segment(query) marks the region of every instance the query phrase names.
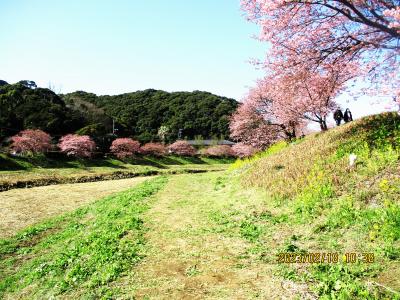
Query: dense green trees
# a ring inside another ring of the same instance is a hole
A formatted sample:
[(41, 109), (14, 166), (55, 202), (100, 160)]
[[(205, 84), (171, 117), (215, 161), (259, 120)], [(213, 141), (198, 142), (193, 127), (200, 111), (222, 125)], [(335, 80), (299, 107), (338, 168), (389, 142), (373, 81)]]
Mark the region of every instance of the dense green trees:
[(182, 128), (182, 138), (186, 137), (192, 139), (200, 135), (204, 138), (218, 137), (227, 138), (229, 134), (228, 121), (230, 115), (235, 111), (237, 104), (235, 100), (200, 91), (188, 92), (176, 92), (170, 93), (163, 91), (151, 89), (113, 96), (99, 96), (81, 91), (62, 95), (58, 95), (49, 89), (37, 88), (33, 81), (24, 80), (14, 84), (8, 84), (4, 81), (0, 81), (0, 141), (6, 137), (11, 136), (24, 129), (41, 129), (56, 137), (68, 133), (77, 133), (81, 135), (91, 135), (102, 149), (102, 143), (106, 149), (114, 136), (125, 137), (132, 137), (143, 143), (160, 140), (159, 129), (163, 128), (164, 142), (172, 142), (178, 138), (178, 131)]
[(8, 84), (0, 87), (0, 139), (12, 135), (24, 129), (40, 129), (55, 135), (61, 134), (79, 129), (84, 123), (79, 121), (79, 116), (74, 116), (73, 112), (67, 109), (63, 100), (53, 92), (48, 89), (30, 87), (22, 83), (12, 84)]
[(237, 106), (237, 102), (233, 99), (217, 96), (207, 92), (196, 91), (192, 92), (176, 92), (170, 93), (158, 90), (149, 89), (147, 90), (113, 96), (96, 96), (93, 94), (82, 92), (78, 92), (67, 94), (62, 96), (66, 103), (78, 107), (77, 103), (95, 104), (99, 113), (102, 111), (113, 118), (117, 125), (119, 135), (127, 135), (132, 136), (143, 142), (159, 139), (158, 133), (160, 126), (165, 126), (169, 129), (166, 135), (166, 141), (172, 141), (177, 139), (178, 135), (178, 130), (182, 129), (182, 137), (193, 138), (198, 135), (208, 138), (215, 136), (227, 138), (229, 136), (228, 119)]

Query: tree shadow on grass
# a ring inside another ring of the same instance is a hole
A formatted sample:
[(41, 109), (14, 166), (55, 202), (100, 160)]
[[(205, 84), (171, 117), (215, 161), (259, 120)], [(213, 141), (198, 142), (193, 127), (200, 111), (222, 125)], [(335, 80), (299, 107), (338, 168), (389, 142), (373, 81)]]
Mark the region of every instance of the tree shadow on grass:
[(162, 169), (166, 169), (167, 167), (158, 161), (160, 161), (160, 158), (156, 157), (142, 157), (137, 156), (135, 157), (124, 160), (124, 162), (134, 165), (149, 166), (150, 166)]
[(124, 163), (123, 161), (119, 161), (115, 164), (112, 160), (106, 159), (75, 159), (73, 160), (72, 160), (67, 163), (69, 167), (77, 167), (86, 168), (101, 167), (117, 169), (127, 169), (127, 167), (123, 165)]
[(27, 170), (33, 168), (47, 168), (51, 169), (62, 168), (80, 168), (103, 167), (111, 168), (116, 169), (126, 169), (122, 162), (118, 163), (113, 163), (111, 160), (95, 158), (96, 159), (80, 159), (62, 156), (54, 157), (50, 153), (50, 157), (42, 155), (30, 156), (28, 157), (22, 156), (0, 155), (0, 170), (10, 170), (8, 171)]
[[(33, 168), (50, 168), (54, 169), (59, 168), (78, 168), (87, 169), (96, 167), (100, 167), (116, 169), (126, 169), (130, 168), (124, 164), (155, 167), (161, 169), (167, 169), (171, 166), (181, 166), (190, 164), (207, 165), (212, 163), (198, 156), (177, 156), (173, 155), (163, 156), (144, 156), (138, 155), (134, 157), (121, 160), (114, 158), (105, 158), (100, 156), (89, 159), (80, 159), (66, 156), (59, 153), (46, 153), (46, 155), (39, 155), (27, 157), (21, 156), (12, 156), (9, 154), (0, 154), (0, 170), (8, 171), (25, 170)], [(218, 158), (218, 163), (228, 163), (232, 162), (232, 158)]]
[(10, 159), (6, 156), (1, 155), (0, 158), (0, 170), (5, 171), (7, 170), (12, 171), (25, 170), (28, 168), (22, 164), (19, 164), (18, 161)]

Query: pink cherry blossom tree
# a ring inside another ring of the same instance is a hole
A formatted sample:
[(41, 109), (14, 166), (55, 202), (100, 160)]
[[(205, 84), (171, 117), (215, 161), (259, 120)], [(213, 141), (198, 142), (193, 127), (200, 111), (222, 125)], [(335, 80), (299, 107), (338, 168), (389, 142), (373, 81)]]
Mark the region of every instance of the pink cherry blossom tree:
[[(291, 139), (295, 138), (297, 133), (303, 124), (298, 114), (290, 114), (284, 105), (279, 106), (275, 104), (276, 100), (276, 96), (280, 89), (274, 89), (275, 85), (270, 85), (265, 79), (258, 81), (256, 86), (250, 90), (248, 95), (231, 118), (230, 127), (230, 135), (232, 139), (254, 147), (258, 149), (264, 149), (275, 142), (281, 139)], [(281, 99), (287, 99), (286, 97)]]
[(233, 140), (238, 141), (256, 148), (264, 149), (279, 139), (283, 138), (284, 136), (282, 132), (280, 124), (275, 125), (275, 123), (268, 122), (257, 110), (255, 106), (248, 102), (241, 104), (231, 118), (230, 125), (230, 136)]
[(96, 144), (89, 136), (85, 135), (82, 136), (74, 134), (69, 134), (62, 137), (58, 145), (62, 153), (66, 153), (68, 156), (72, 156), (82, 158), (90, 158), (93, 154), (96, 148)]
[(13, 151), (26, 154), (29, 153), (41, 153), (46, 152), (52, 148), (50, 135), (45, 132), (41, 130), (34, 130), (28, 129), (30, 130), (24, 130), (20, 132), (16, 135), (11, 138), (12, 143), (10, 147)]
[(134, 154), (139, 152), (140, 147), (140, 143), (130, 138), (116, 138), (112, 143), (110, 150), (117, 158), (122, 159), (132, 156)]
[(375, 84), (371, 90), (377, 91), (383, 94), (395, 97), (400, 101), (399, 75), (400, 33), (400, 12), (399, 1), (395, 0), (354, 1), (340, 0), (330, 0), (326, 1), (314, 0), (242, 0), (242, 7), (247, 14), (248, 19), (257, 23), (261, 29), (259, 39), (270, 43), (271, 49), (264, 62), (264, 66), (277, 72), (285, 70), (299, 69), (308, 70), (314, 72), (329, 65), (336, 64), (338, 60), (359, 66), (353, 69), (354, 75), (364, 79), (371, 79)]
[(254, 155), (257, 151), (257, 149), (249, 145), (247, 145), (242, 143), (238, 143), (234, 145), (233, 144), (232, 149), (235, 154), (235, 156), (242, 158), (248, 157)]
[(209, 156), (220, 157), (231, 157), (235, 156), (235, 154), (231, 147), (227, 145), (214, 145), (216, 146), (211, 146), (205, 149), (204, 148), (203, 155)]
[(264, 80), (262, 86), (266, 91), (265, 92), (272, 101), (275, 112), (282, 120), (288, 119), (291, 120), (301, 119), (305, 122), (317, 122), (320, 126), (321, 130), (327, 130), (327, 115), (337, 107), (335, 99), (339, 94), (345, 91), (347, 82), (354, 78), (354, 65), (338, 61), (337, 63), (321, 68), (317, 71), (313, 71), (301, 69), (296, 69), (295, 72), (272, 72)]
[(140, 148), (140, 153), (147, 155), (162, 156), (166, 154), (166, 148), (163, 144), (150, 142), (151, 143), (147, 143)]
[(175, 154), (185, 156), (192, 156), (196, 154), (196, 149), (186, 141), (182, 140), (179, 140), (170, 145), (168, 147), (169, 152)]

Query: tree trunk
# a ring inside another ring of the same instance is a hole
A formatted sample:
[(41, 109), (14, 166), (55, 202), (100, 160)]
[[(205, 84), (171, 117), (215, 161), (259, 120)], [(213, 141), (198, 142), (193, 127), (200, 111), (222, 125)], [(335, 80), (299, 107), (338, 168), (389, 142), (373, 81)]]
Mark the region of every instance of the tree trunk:
[(320, 121), (320, 125), (321, 131), (326, 131), (328, 130), (326, 122), (326, 120), (324, 119)]

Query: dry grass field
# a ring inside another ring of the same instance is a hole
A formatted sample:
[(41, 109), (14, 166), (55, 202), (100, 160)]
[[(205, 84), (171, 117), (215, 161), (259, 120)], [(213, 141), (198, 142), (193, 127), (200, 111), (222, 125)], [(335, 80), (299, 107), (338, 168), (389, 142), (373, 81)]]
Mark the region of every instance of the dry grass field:
[(14, 189), (0, 193), (0, 238), (13, 235), (20, 230), (50, 217), (56, 216), (63, 213), (71, 211), (102, 197), (127, 189), (134, 186), (139, 183), (144, 181), (147, 177), (137, 177), (137, 178), (84, 183), (66, 184), (38, 187), (27, 189)]

